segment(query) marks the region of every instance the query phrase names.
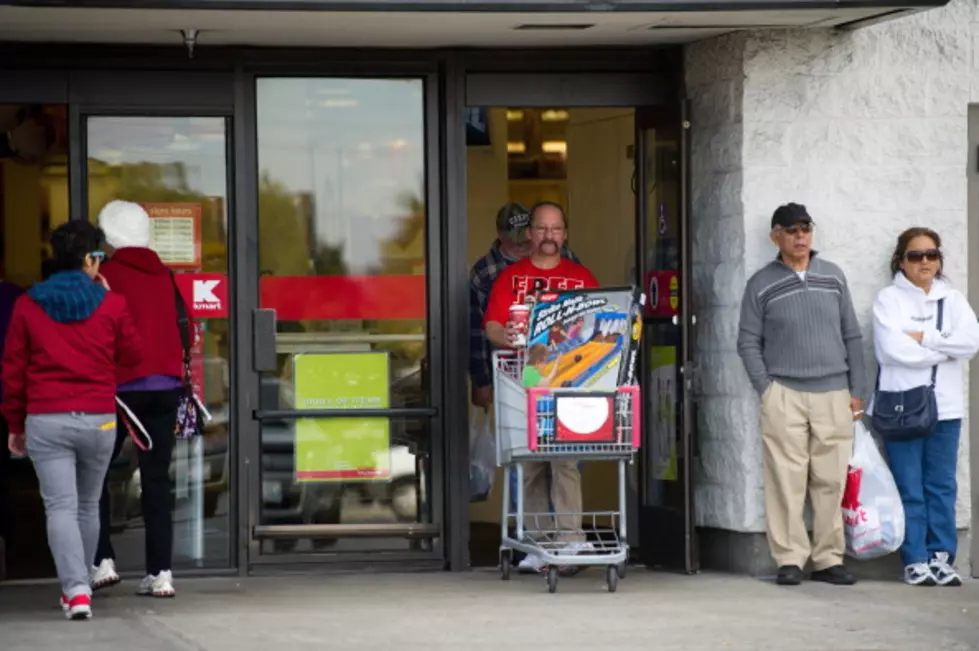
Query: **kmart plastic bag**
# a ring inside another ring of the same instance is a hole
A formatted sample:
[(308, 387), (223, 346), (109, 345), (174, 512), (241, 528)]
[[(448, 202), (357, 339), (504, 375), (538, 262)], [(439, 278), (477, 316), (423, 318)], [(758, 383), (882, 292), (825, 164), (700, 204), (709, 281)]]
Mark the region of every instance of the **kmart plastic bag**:
[(904, 541), (905, 531), (905, 514), (899, 493), (892, 475), (869, 430), (858, 420), (854, 425), (854, 444), (842, 504), (847, 555), (858, 560), (867, 560), (884, 556), (898, 550)]
[(469, 468), (470, 502), (478, 502), (485, 501), (489, 496), (492, 489), (496, 470), (496, 454), (495, 441), (488, 411), (482, 409), (478, 409), (473, 412), (470, 422), (470, 461)]

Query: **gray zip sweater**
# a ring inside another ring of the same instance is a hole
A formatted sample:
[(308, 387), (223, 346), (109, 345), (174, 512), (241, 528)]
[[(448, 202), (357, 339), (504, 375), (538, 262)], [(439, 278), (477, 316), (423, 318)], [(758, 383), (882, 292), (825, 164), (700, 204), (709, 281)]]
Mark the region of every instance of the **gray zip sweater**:
[(754, 274), (748, 281), (743, 298), (737, 347), (752, 385), (762, 395), (773, 379), (793, 390), (814, 393), (848, 389), (853, 397), (863, 398), (866, 390), (861, 334), (844, 273), (837, 265), (820, 258), (814, 250), (804, 279), (778, 258)]

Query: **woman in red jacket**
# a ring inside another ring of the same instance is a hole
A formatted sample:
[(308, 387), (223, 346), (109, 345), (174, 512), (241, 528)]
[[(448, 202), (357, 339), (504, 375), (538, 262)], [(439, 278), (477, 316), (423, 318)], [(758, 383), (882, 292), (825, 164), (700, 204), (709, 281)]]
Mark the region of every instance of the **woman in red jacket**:
[[(147, 350), (141, 363), (133, 367), (121, 368), (117, 377), (119, 396), (143, 425), (154, 444), (148, 451), (138, 450), (141, 487), (141, 505), (144, 522), (146, 574), (137, 591), (142, 596), (173, 597), (175, 593), (171, 568), (173, 529), (172, 521), (170, 467), (180, 400), (184, 395), (184, 353), (178, 321), (175, 285), (170, 271), (150, 247), (150, 218), (139, 204), (123, 201), (112, 201), (103, 208), (99, 216), (99, 223), (105, 234), (111, 258), (100, 269), (112, 292), (124, 296), (136, 328), (143, 340), (154, 343)], [(115, 555), (111, 542), (109, 496), (106, 486), (101, 501), (102, 528), (94, 563), (92, 585), (97, 590), (120, 582), (114, 561)], [(126, 436), (120, 433), (115, 450), (117, 455)]]
[(0, 409), (9, 427), (8, 447), (14, 454), (28, 454), (35, 467), (46, 512), (48, 541), (62, 588), (62, 606), (69, 619), (91, 618), (90, 562), (95, 553), (99, 532), (98, 501), (116, 437), (115, 401), (117, 368), (139, 363), (143, 348), (121, 296), (108, 293), (99, 275), (102, 232), (88, 222), (71, 221), (52, 233), (53, 272), (49, 279), (36, 285), (16, 301), (5, 341), (2, 368), (3, 399)]

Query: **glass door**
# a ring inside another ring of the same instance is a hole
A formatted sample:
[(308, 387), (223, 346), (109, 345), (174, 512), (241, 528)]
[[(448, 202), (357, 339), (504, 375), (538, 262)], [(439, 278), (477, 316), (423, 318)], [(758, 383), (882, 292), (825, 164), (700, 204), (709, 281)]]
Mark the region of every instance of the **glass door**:
[(665, 109), (643, 109), (637, 112), (636, 161), (637, 241), (642, 243), (638, 263), (646, 297), (641, 374), (645, 399), (644, 406), (639, 527), (641, 555), (645, 565), (691, 572), (698, 571), (692, 476), (694, 447), (693, 366), (690, 358), (692, 325), (696, 321), (689, 308), (689, 235), (687, 213), (687, 177), (685, 171), (688, 132), (684, 105)]
[(333, 78), (261, 77), (256, 80), (258, 187), (258, 309), (255, 324), (259, 377), (257, 480), (251, 490), (253, 521), (249, 563), (362, 558), (438, 556), (439, 510), (433, 496), (433, 460), (438, 458), (434, 423), (433, 386), (427, 361), (438, 328), (430, 322), (426, 155), (425, 80), (420, 78)]
[[(229, 368), (231, 339), (228, 303), (228, 119), (220, 116), (143, 116), (82, 113), (81, 121), (85, 145), (84, 185), (88, 218), (94, 222), (107, 202), (120, 199), (141, 203), (151, 217), (151, 246), (177, 275), (177, 282), (191, 310), (195, 336), (192, 351), (192, 371), (196, 391), (212, 416), (203, 437), (175, 442), (170, 467), (174, 529), (174, 568), (224, 568), (232, 564), (231, 541), (230, 399), (231, 393)], [(136, 451), (127, 437), (109, 469), (108, 484), (112, 544), (119, 571), (142, 571), (145, 533), (142, 516), (140, 472), (136, 463)]]

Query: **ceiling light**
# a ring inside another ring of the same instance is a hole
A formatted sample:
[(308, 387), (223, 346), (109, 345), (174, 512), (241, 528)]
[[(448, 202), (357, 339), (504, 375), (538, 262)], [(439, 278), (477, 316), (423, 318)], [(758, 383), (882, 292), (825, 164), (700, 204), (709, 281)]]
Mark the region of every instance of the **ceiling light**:
[(541, 148), (544, 153), (555, 154), (567, 154), (567, 141), (544, 141), (541, 146)]
[(559, 121), (566, 121), (569, 117), (568, 111), (562, 109), (554, 110), (549, 109), (544, 111), (541, 116), (542, 121), (554, 122)]
[(524, 112), (521, 110), (507, 110), (506, 115), (508, 121), (521, 121), (524, 117)]
[(526, 149), (526, 144), (521, 141), (517, 141), (513, 142), (507, 142), (507, 152), (510, 154), (520, 154), (525, 153)]

